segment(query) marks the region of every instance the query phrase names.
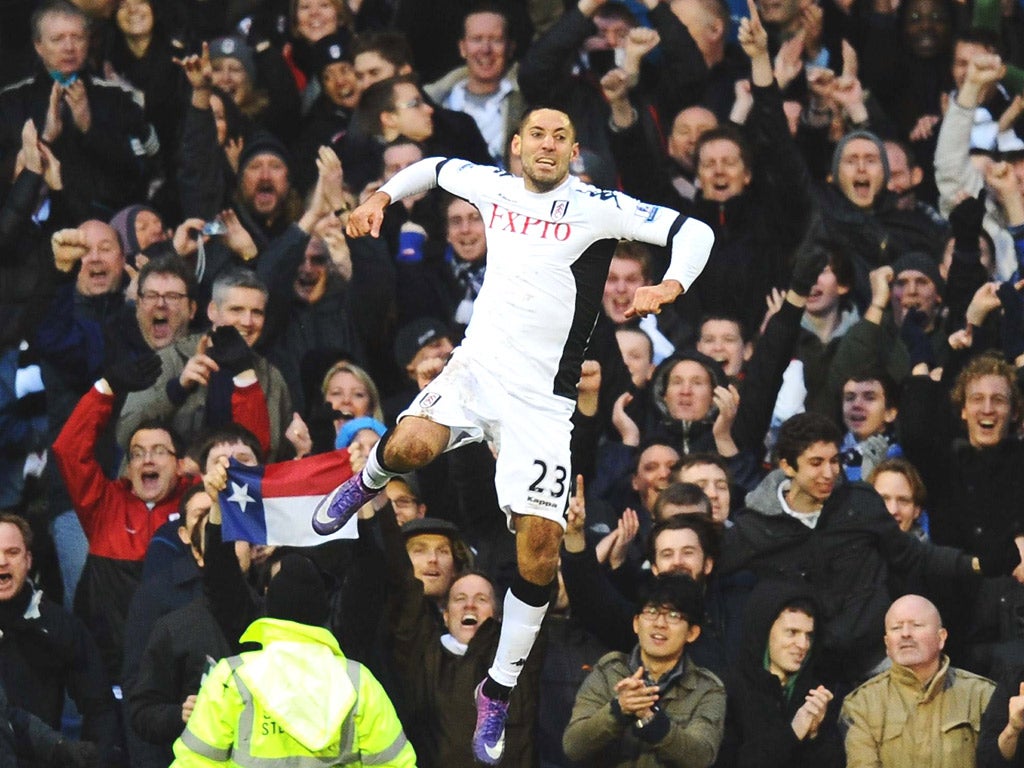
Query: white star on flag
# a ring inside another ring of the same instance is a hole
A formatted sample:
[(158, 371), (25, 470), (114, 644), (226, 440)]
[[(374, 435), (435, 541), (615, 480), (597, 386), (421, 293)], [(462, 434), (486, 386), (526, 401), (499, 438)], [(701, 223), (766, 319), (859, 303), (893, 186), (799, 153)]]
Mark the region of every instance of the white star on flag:
[(228, 497), (228, 501), (236, 502), (243, 514), (245, 513), (247, 504), (251, 502), (255, 504), (255, 499), (248, 495), (248, 484), (238, 484), (232, 481), (231, 484), (233, 492), (231, 496)]

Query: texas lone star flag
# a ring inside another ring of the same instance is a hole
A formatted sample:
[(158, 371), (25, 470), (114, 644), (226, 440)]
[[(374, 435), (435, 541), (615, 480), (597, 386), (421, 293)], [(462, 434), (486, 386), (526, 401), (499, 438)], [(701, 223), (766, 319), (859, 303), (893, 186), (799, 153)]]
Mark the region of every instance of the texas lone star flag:
[(347, 450), (338, 450), (297, 460), (252, 467), (239, 464), (234, 458), (229, 461), (227, 486), (218, 494), (223, 520), (222, 536), (224, 541), (239, 540), (268, 545), (313, 546), (333, 540), (357, 538), (357, 520), (355, 516), (339, 531), (329, 536), (321, 536), (312, 531), (311, 520), (318, 505), (327, 503), (332, 491), (353, 474)]

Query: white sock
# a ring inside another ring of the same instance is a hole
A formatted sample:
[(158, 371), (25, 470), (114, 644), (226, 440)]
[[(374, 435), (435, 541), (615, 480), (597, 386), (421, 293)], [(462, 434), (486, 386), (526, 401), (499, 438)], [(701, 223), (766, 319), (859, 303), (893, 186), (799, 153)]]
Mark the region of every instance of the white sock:
[(501, 685), (510, 688), (514, 687), (540, 630), (541, 623), (547, 611), (548, 604), (539, 607), (528, 605), (513, 594), (511, 588), (505, 595), (502, 623), (498, 646), (494, 661), (488, 673), (492, 680)]
[(390, 479), (397, 476), (398, 473), (392, 472), (384, 468), (380, 463), (377, 455), (380, 442), (378, 442), (370, 452), (368, 458), (361, 475), (363, 482), (368, 488), (375, 489), (381, 489), (386, 486)]

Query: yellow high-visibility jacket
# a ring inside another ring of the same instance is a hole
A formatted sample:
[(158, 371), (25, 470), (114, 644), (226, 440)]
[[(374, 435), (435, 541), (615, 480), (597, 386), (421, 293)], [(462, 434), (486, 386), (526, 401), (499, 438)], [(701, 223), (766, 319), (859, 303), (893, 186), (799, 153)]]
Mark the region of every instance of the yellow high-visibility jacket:
[(262, 643), (262, 649), (221, 660), (204, 681), (186, 729), (174, 745), (175, 761), (172, 768), (231, 766), (242, 768), (327, 768), (331, 766), (392, 766), (396, 768), (416, 768), (416, 755), (382, 686), (363, 665), (345, 658), (332, 634), (327, 629), (263, 617), (249, 626), (240, 641)]

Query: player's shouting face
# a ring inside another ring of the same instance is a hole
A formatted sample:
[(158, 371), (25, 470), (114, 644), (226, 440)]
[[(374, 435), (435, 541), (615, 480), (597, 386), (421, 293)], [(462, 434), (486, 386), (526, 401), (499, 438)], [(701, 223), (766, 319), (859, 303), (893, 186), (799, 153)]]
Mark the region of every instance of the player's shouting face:
[(561, 111), (550, 109), (536, 109), (527, 114), (520, 126), (519, 133), (513, 137), (511, 148), (513, 155), (521, 157), (526, 190), (538, 193), (548, 192), (561, 184), (568, 177), (570, 162), (578, 155), (579, 147), (575, 140), (575, 130), (568, 116)]

